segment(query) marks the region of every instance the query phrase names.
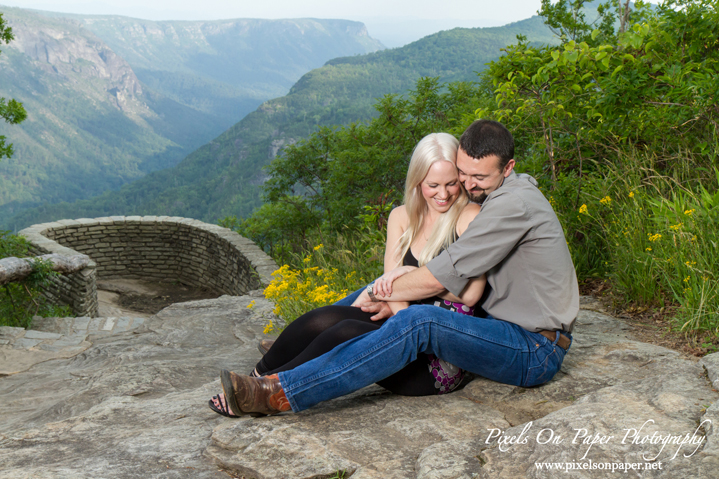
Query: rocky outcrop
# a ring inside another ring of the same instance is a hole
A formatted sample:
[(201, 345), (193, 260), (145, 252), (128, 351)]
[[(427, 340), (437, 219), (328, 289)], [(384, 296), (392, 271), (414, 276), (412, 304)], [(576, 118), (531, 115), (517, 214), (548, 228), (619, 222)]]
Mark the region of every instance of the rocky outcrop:
[(79, 22), (67, 19), (43, 20), (31, 15), (12, 16), (10, 21), (15, 38), (10, 47), (26, 55), (28, 59), (46, 72), (56, 76), (57, 80), (73, 82), (80, 79), (90, 85), (97, 83), (103, 85), (102, 90), (90, 89), (85, 90), (96, 101), (110, 101), (122, 111), (150, 113), (147, 108), (138, 97), (142, 94), (142, 89), (139, 81), (129, 64), (113, 51), (90, 31), (82, 28)]
[[(260, 357), (255, 346), (272, 308), (257, 290), (246, 296), (221, 298), (173, 305), (136, 327), (86, 339), (93, 345), (71, 358), (49, 360), (0, 379), (0, 456), (4, 477), (177, 477), (200, 478), (239, 476), (249, 478), (320, 478), (345, 470), (345, 478), (384, 478), (557, 477), (560, 472), (547, 470), (545, 464), (588, 468), (573, 470), (569, 477), (607, 477), (606, 467), (635, 463), (632, 477), (713, 477), (719, 467), (718, 404), (719, 354), (697, 361), (670, 350), (634, 340), (627, 325), (598, 311), (581, 311), (573, 345), (559, 375), (547, 385), (528, 389), (497, 384), (477, 377), (461, 390), (445, 396), (416, 398), (393, 396), (375, 385), (299, 413), (260, 418), (225, 419), (209, 410), (207, 400), (221, 389), (217, 378), (220, 367), (248, 372)], [(48, 320), (37, 326), (63, 335), (75, 328), (66, 323)]]

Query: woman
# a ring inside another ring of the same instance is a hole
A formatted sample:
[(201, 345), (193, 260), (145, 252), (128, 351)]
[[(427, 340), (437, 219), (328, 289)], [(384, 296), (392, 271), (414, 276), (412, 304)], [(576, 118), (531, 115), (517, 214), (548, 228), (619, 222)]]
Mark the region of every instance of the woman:
[[(391, 284), (397, 277), (425, 264), (460, 236), (479, 211), (479, 206), (469, 202), (467, 194), (461, 186), (455, 165), (458, 142), (453, 136), (445, 133), (431, 133), (419, 142), (411, 157), (405, 186), (404, 205), (394, 209), (389, 216), (384, 264), (385, 274), (376, 281), (372, 293), (391, 292)], [(289, 324), (260, 361), (251, 375), (269, 375), (288, 370), (326, 353), (339, 344), (381, 327), (385, 320), (371, 321), (372, 313), (365, 313), (359, 307), (332, 305), (310, 311)], [(464, 373), (454, 366), (430, 355), (419, 354), (419, 358), (400, 371), (377, 383), (396, 394), (417, 396), (448, 393), (460, 385)], [(473, 307), (481, 297), (485, 284), (485, 277), (471, 280), (459, 298), (446, 291), (443, 296), (421, 301), (465, 314), (473, 315)], [(210, 408), (222, 415), (233, 416), (222, 394), (210, 399)], [(393, 313), (409, 306), (408, 302), (388, 302)]]

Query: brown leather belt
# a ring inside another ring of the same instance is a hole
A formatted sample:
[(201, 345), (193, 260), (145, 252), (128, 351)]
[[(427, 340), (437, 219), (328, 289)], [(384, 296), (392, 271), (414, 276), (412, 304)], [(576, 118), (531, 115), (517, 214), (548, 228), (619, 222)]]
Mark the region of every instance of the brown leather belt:
[[(559, 339), (557, 342), (557, 345), (566, 351), (569, 347), (572, 341), (566, 336), (560, 332)], [(554, 342), (556, 338), (556, 331), (543, 330), (537, 332), (544, 336), (551, 341)]]

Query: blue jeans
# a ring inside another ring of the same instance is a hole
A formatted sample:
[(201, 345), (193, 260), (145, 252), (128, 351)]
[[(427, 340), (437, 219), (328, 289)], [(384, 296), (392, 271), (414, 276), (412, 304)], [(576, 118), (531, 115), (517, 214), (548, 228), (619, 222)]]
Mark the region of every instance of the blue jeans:
[[(294, 412), (306, 409), (320, 402), (344, 395), (381, 380), (398, 371), (417, 358), (418, 352), (432, 354), (463, 369), (498, 382), (526, 387), (535, 386), (549, 381), (560, 368), (566, 352), (556, 344), (559, 335), (552, 342), (539, 333), (530, 332), (515, 324), (491, 318), (477, 318), (456, 313), (431, 305), (413, 305), (390, 318), (378, 329), (343, 343), (327, 353), (291, 370), (278, 373), (279, 380)], [(349, 303), (356, 297), (356, 293), (347, 298)]]

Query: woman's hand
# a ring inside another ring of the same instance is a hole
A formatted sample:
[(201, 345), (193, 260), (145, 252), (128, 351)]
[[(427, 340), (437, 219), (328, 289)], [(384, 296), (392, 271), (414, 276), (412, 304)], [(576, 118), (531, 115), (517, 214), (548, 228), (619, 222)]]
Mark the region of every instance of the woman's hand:
[(386, 297), (391, 295), (392, 291), (392, 283), (399, 277), (412, 271), (417, 268), (413, 266), (401, 266), (389, 271), (376, 280), (373, 287), (373, 294), (378, 297)]
[(351, 306), (354, 307), (361, 307), (363, 304), (372, 302), (365, 288), (362, 292), (355, 300), (352, 304)]

